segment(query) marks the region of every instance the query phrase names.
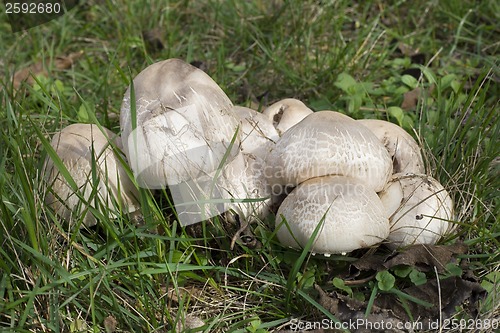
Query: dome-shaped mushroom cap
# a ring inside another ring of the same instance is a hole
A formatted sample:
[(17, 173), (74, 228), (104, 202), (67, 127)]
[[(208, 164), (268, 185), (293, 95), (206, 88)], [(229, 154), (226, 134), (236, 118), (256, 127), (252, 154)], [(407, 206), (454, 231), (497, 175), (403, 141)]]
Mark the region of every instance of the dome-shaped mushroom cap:
[[(196, 178), (214, 170), (219, 166), (237, 130), (239, 123), (232, 111), (233, 105), (225, 93), (205, 72), (178, 59), (169, 59), (151, 65), (138, 74), (133, 81), (137, 119), (133, 119), (130, 97), (130, 87), (126, 92), (122, 103), (120, 121), (124, 150), (140, 186), (152, 188), (159, 188)], [(228, 157), (229, 161), (238, 154), (239, 139), (239, 134)], [(135, 121), (136, 129), (132, 128)]]
[(312, 236), (314, 231), (320, 222), (323, 223), (310, 252), (327, 254), (348, 252), (373, 245), (384, 240), (389, 233), (389, 222), (385, 214), (384, 208), (375, 191), (365, 186), (363, 181), (348, 177), (340, 176), (324, 176), (310, 179), (300, 184), (288, 195), (279, 208), (276, 219), (277, 236), (282, 245), (295, 248), (304, 247)]
[(409, 133), (399, 126), (390, 122), (376, 119), (361, 119), (357, 121), (372, 131), (383, 144), (385, 146), (393, 160), (393, 173), (410, 173), (421, 174), (425, 173), (424, 165), (419, 145), (417, 143)]
[(261, 158), (265, 158), (277, 140), (279, 136), (271, 121), (265, 115), (247, 107), (235, 106), (233, 110), (241, 123), (241, 151), (246, 154), (251, 154)]
[(426, 175), (406, 174), (395, 174), (387, 184), (383, 191), (379, 192), (379, 197), (384, 205), (386, 213), (390, 220), (391, 226), (391, 230), (388, 240), (393, 247), (398, 247), (416, 244), (435, 244), (440, 238), (454, 229), (456, 225), (451, 221), (453, 217), (453, 203), (451, 198), (448, 193), (438, 181), (431, 177)]
[(271, 120), (279, 135), (280, 136), (290, 128), (299, 122), (307, 116), (314, 112), (304, 104), (304, 103), (296, 99), (288, 98), (279, 101), (271, 105), (264, 110), (263, 113), (266, 116)]
[(320, 111), (309, 115), (300, 122), (285, 132), (266, 159), (266, 174), (272, 187), (276, 184), (287, 186), (295, 186), (310, 178), (328, 175), (342, 175), (351, 177), (364, 181), (367, 187), (379, 191), (384, 187), (392, 172), (392, 161), (386, 149), (373, 133), (367, 128), (348, 116), (332, 111)]
[[(110, 212), (110, 217), (115, 217), (114, 211), (119, 208), (129, 213), (139, 210), (138, 193), (117, 156), (110, 143), (114, 144), (117, 148), (121, 148), (120, 140), (116, 135), (107, 129), (89, 124), (71, 124), (52, 137), (51, 145), (65, 166), (86, 202), (92, 203), (92, 207), (99, 209), (101, 205), (93, 206), (95, 201), (92, 193), (97, 186), (97, 196), (104, 207), (103, 214)], [(44, 174), (49, 190), (44, 200), (58, 215), (68, 221), (72, 215), (78, 218), (85, 213), (84, 224), (90, 226), (95, 224), (96, 220), (90, 211), (86, 212), (87, 205), (76, 194), (50, 158), (45, 161)], [(97, 177), (97, 183), (94, 182), (93, 167), (93, 161), (95, 161), (94, 171)]]

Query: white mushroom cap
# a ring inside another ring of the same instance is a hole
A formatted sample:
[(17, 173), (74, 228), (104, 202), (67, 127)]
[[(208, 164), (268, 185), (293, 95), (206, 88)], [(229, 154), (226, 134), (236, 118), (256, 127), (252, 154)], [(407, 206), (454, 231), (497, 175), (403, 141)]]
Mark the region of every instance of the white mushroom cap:
[[(240, 153), (221, 169), (194, 180), (169, 187), (176, 207), (177, 213), (182, 224), (187, 225), (218, 215), (231, 209), (235, 211), (243, 221), (249, 221), (255, 218), (262, 219), (269, 215), (270, 198), (269, 200), (271, 190), (263, 173), (262, 159), (251, 155)], [(249, 199), (260, 199), (258, 200), (247, 200)]]
[[(271, 202), (271, 188), (264, 175), (263, 160), (257, 156), (241, 153), (237, 157), (226, 166), (223, 170), (221, 181), (221, 187), (224, 198), (234, 200), (234, 202), (226, 205), (227, 209), (231, 209), (240, 215), (240, 219), (248, 220), (257, 219), (262, 220), (269, 215)], [(260, 199), (257, 201), (245, 200), (247, 199)]]
[(279, 136), (280, 136), (290, 128), (299, 122), (307, 116), (314, 112), (304, 104), (304, 103), (296, 99), (288, 98), (279, 101), (271, 105), (264, 110), (263, 113), (265, 115), (272, 121), (274, 126), (278, 132)]
[[(113, 133), (106, 128), (99, 129), (98, 125), (84, 124), (72, 124), (55, 134), (52, 139), (51, 144), (76, 184), (85, 203), (76, 194), (50, 158), (46, 160), (44, 169), (45, 177), (49, 190), (44, 200), (62, 219), (69, 220), (71, 216), (78, 217), (86, 213), (83, 221), (86, 226), (91, 226), (97, 223), (92, 213), (85, 211), (89, 203), (91, 207), (99, 209), (100, 205), (94, 206), (95, 201), (91, 194), (97, 186), (97, 196), (102, 206), (108, 207), (100, 213), (106, 214), (111, 211), (110, 217), (115, 217), (114, 211), (119, 208), (126, 212), (130, 213), (139, 209), (138, 196), (137, 190), (127, 175), (124, 167), (113, 150), (111, 143), (121, 148), (120, 139)], [(95, 172), (97, 176), (97, 183), (94, 183), (93, 172), (93, 159), (95, 163)]]
[(250, 108), (239, 106), (235, 106), (234, 111), (241, 124), (241, 131), (242, 135), (241, 140), (241, 151), (246, 154), (251, 154), (261, 158), (265, 158), (279, 137), (278, 133), (269, 118), (262, 114)]
[(348, 116), (332, 111), (319, 111), (308, 116), (284, 133), (266, 159), (266, 174), (271, 185), (295, 186), (308, 179), (328, 175), (342, 175), (352, 177), (363, 181), (370, 188), (376, 191), (381, 191), (392, 173), (392, 161), (386, 149), (373, 133), (367, 128)]
[(310, 179), (300, 184), (288, 195), (279, 208), (276, 219), (277, 236), (282, 245), (295, 248), (304, 247), (312, 236), (314, 231), (320, 222), (323, 223), (310, 252), (328, 254), (349, 252), (357, 249), (371, 246), (384, 240), (389, 235), (389, 222), (385, 214), (384, 208), (375, 191), (365, 186), (363, 181), (348, 177), (340, 176), (324, 176)]
[[(131, 108), (133, 104), (130, 100), (130, 87), (126, 92), (122, 103), (120, 119), (124, 149), (140, 187), (159, 188), (196, 178), (213, 171), (220, 165), (238, 128), (239, 123), (232, 111), (233, 105), (221, 88), (203, 71), (178, 59), (169, 59), (151, 65), (138, 74), (133, 81), (136, 109), (136, 129), (133, 128), (134, 119)], [(239, 134), (227, 159), (232, 160), (239, 151)]]
[(393, 160), (393, 173), (410, 173), (421, 174), (425, 173), (424, 165), (419, 145), (417, 143), (409, 133), (399, 126), (387, 121), (372, 119), (360, 119), (359, 122), (371, 130), (384, 145), (388, 151)]
[(430, 176), (411, 174), (395, 174), (385, 187), (383, 191), (379, 193), (380, 198), (386, 209), (386, 216), (388, 216), (391, 224), (391, 232), (388, 239), (393, 248), (415, 244), (435, 244), (440, 238), (454, 229), (456, 225), (451, 221), (453, 217), (453, 203), (451, 198), (448, 193), (439, 182)]

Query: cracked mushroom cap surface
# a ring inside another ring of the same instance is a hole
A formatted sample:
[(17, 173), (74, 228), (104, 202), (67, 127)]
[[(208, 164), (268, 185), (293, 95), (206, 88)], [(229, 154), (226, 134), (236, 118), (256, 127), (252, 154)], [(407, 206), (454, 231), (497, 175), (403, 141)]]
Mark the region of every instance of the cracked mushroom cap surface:
[[(51, 145), (63, 163), (84, 199), (84, 203), (79, 197), (50, 158), (45, 161), (44, 176), (49, 190), (44, 200), (62, 219), (69, 220), (72, 216), (78, 218), (85, 213), (83, 223), (87, 226), (96, 225), (96, 219), (90, 211), (84, 212), (90, 201), (92, 207), (96, 208), (105, 214), (111, 212), (110, 218), (117, 216), (112, 212), (122, 208), (127, 214), (139, 210), (138, 193), (136, 188), (131, 181), (112, 147), (110, 142), (120, 149), (121, 145), (119, 138), (109, 130), (104, 128), (100, 129), (97, 125), (85, 124), (73, 124), (66, 127), (54, 135), (51, 141)], [(93, 190), (97, 187), (97, 196), (101, 204), (96, 207), (92, 195)], [(93, 172), (98, 177), (94, 180)], [(92, 166), (95, 160), (95, 168)], [(100, 209), (104, 206), (104, 210)]]
[(275, 145), (266, 159), (266, 174), (271, 185), (295, 186), (311, 178), (329, 175), (341, 175), (355, 178), (365, 182), (366, 186), (376, 191), (382, 190), (392, 173), (392, 161), (386, 149), (373, 133), (367, 128), (348, 116), (332, 111), (320, 111), (311, 114), (285, 132)]
[(346, 253), (361, 248), (369, 247), (384, 240), (389, 235), (389, 221), (385, 214), (384, 208), (375, 191), (365, 186), (364, 182), (350, 177), (338, 176), (326, 176), (309, 179), (297, 186), (285, 199), (279, 208), (276, 217), (275, 227), (278, 228), (277, 237), (282, 245), (294, 248), (303, 248), (309, 241), (318, 225), (322, 223), (310, 252), (323, 254)]
[(268, 117), (250, 108), (239, 106), (235, 106), (234, 111), (241, 124), (241, 151), (246, 154), (251, 154), (261, 158), (265, 158), (277, 140), (279, 136), (277, 131)]
[[(224, 198), (234, 200), (234, 202), (228, 204), (226, 209), (232, 209), (241, 216), (239, 218), (250, 222), (253, 218), (262, 220), (269, 215), (271, 202), (271, 189), (263, 172), (263, 160), (257, 156), (241, 153), (222, 170), (221, 189)], [(253, 201), (245, 199), (258, 199)]]
[(262, 113), (266, 116), (271, 120), (280, 137), (284, 133), (290, 128), (299, 122), (307, 116), (314, 112), (309, 108), (302, 102), (299, 100), (291, 98), (287, 98), (274, 103), (265, 109)]
[(425, 170), (422, 156), (420, 148), (418, 144), (412, 136), (399, 126), (390, 122), (376, 119), (359, 119), (357, 121), (372, 131), (383, 144), (385, 146), (393, 160), (393, 173), (407, 173), (424, 174)]
[[(256, 219), (264, 219), (270, 212), (270, 194), (271, 190), (263, 173), (262, 160), (252, 155), (240, 153), (220, 169), (193, 180), (175, 185), (169, 186), (170, 192), (176, 205), (177, 214), (181, 223), (186, 226), (221, 214), (229, 210), (234, 211), (242, 221), (250, 222)], [(182, 204), (177, 206), (177, 202)]]
[[(120, 120), (124, 150), (129, 160), (130, 165), (140, 186), (150, 188), (161, 188), (197, 178), (215, 170), (221, 162), (227, 150), (232, 147), (227, 159), (232, 160), (239, 152), (239, 133), (237, 134), (239, 122), (232, 110), (233, 105), (221, 88), (203, 71), (178, 59), (169, 59), (151, 65), (138, 74), (133, 81), (134, 102), (131, 98), (131, 87), (128, 88), (122, 102)], [(236, 134), (234, 145), (230, 145)]]
[(391, 224), (391, 231), (388, 238), (389, 246), (394, 248), (417, 244), (435, 244), (445, 235), (453, 231), (457, 225), (452, 222), (454, 209), (452, 200), (449, 194), (437, 180), (427, 175), (415, 174), (394, 174), (384, 189), (379, 195)]

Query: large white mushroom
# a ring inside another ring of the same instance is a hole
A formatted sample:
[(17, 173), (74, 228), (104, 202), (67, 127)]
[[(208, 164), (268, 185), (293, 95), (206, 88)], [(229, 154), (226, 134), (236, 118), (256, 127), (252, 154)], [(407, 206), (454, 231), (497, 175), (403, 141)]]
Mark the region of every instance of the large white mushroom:
[(112, 145), (120, 149), (121, 143), (118, 137), (108, 129), (100, 128), (96, 125), (86, 124), (73, 124), (66, 127), (52, 137), (51, 145), (63, 163), (77, 187), (77, 192), (72, 188), (52, 159), (48, 158), (45, 163), (44, 174), (48, 187), (48, 191), (44, 201), (62, 218), (69, 221), (72, 217), (77, 218), (83, 217), (83, 225), (90, 226), (96, 224), (96, 218), (87, 208), (92, 207), (108, 217), (114, 217), (121, 212), (130, 213), (139, 210), (138, 193), (136, 188), (128, 176)]
[[(237, 131), (239, 123), (232, 110), (233, 106), (226, 94), (205, 72), (178, 59), (170, 59), (150, 65), (134, 78), (132, 85), (135, 99), (131, 100), (132, 96), (130, 87), (126, 92), (122, 103), (120, 121), (124, 150), (140, 186), (151, 188), (160, 188), (196, 179), (216, 170), (224, 160), (232, 160), (239, 152), (239, 135)], [(226, 155), (228, 148), (232, 150)], [(234, 144), (230, 146), (234, 137)]]
[(299, 122), (307, 116), (314, 112), (309, 108), (302, 102), (299, 100), (291, 98), (287, 98), (274, 103), (266, 108), (262, 113), (271, 120), (279, 135), (280, 136), (290, 128)]
[(367, 128), (348, 116), (332, 111), (319, 111), (309, 115), (282, 135), (266, 159), (266, 174), (271, 185), (295, 186), (308, 179), (328, 175), (342, 175), (352, 177), (362, 181), (370, 188), (376, 191), (382, 190), (392, 173), (392, 161), (386, 149), (373, 133)]
[(434, 244), (446, 234), (452, 231), (457, 226), (452, 222), (453, 216), (453, 203), (449, 194), (438, 181), (431, 177), (426, 175), (410, 174), (395, 174), (379, 194), (381, 200), (385, 207), (386, 215), (390, 219), (391, 229), (388, 239), (390, 247), (400, 247), (415, 244)]
[(364, 181), (345, 176), (325, 176), (310, 179), (300, 184), (288, 195), (279, 208), (276, 219), (277, 236), (281, 244), (294, 248), (304, 248), (313, 235), (313, 231), (320, 225), (317, 236), (313, 241), (311, 252), (324, 254), (343, 253), (371, 246), (384, 240), (389, 235), (389, 222), (384, 210), (382, 203), (374, 190), (366, 186)]
[(424, 174), (425, 170), (420, 148), (419, 146), (412, 136), (399, 126), (390, 122), (376, 119), (360, 119), (358, 122), (370, 129), (385, 146), (393, 160), (393, 173), (407, 173)]

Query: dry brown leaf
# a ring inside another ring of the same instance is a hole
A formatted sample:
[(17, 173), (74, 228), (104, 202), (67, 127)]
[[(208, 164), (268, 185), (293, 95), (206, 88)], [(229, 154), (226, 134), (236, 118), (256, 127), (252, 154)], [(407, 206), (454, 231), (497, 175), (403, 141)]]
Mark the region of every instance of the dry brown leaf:
[[(385, 330), (375, 331), (368, 329), (383, 321), (391, 324), (393, 328), (400, 327), (416, 318), (424, 330), (433, 330), (439, 319), (444, 320), (452, 317), (460, 306), (474, 317), (478, 312), (479, 301), (486, 296), (486, 292), (477, 281), (474, 275), (467, 267), (463, 267), (463, 276), (454, 276), (439, 280), (429, 277), (427, 282), (418, 286), (413, 285), (400, 290), (404, 293), (426, 303), (422, 304), (406, 300), (405, 304), (393, 293), (379, 292), (374, 302), (369, 315), (365, 316), (367, 302), (363, 302), (335, 292), (329, 294), (316, 285), (315, 288), (319, 295), (318, 303), (340, 320), (344, 322), (349, 321), (363, 320), (367, 325), (355, 328), (352, 332), (408, 332), (401, 330)], [(415, 245), (392, 257), (380, 255), (368, 255), (350, 265), (350, 275), (368, 271), (380, 271), (400, 265), (416, 266), (421, 271), (435, 271), (442, 273), (446, 271), (446, 264), (453, 261), (456, 255), (466, 253), (467, 245), (460, 243), (450, 245)]]
[(180, 287), (176, 289), (174, 288), (169, 288), (167, 292), (167, 297), (173, 301), (177, 303), (179, 303), (180, 298), (191, 298), (198, 299), (203, 294), (203, 290), (201, 290), (194, 286), (190, 286), (192, 287)]
[(423, 89), (419, 87), (416, 87), (416, 88), (405, 93), (404, 93), (403, 97), (403, 101), (401, 105), (402, 109), (407, 111), (410, 110), (415, 109), (417, 105), (420, 98), (424, 95), (430, 95), (433, 91), (435, 87), (435, 85), (431, 85), (428, 89)]
[(381, 270), (381, 269), (385, 269), (383, 265), (386, 262), (389, 255), (380, 255), (373, 254), (364, 256), (357, 260), (351, 263), (349, 269), (350, 277), (356, 277), (360, 272), (373, 271), (377, 272)]
[(466, 253), (467, 249), (467, 245), (461, 243), (450, 245), (426, 245), (422, 244), (410, 246), (404, 251), (399, 253), (388, 261), (382, 266), (388, 269), (398, 265), (416, 266), (422, 271), (426, 271), (433, 270), (435, 266), (439, 273), (443, 273), (447, 270), (445, 268), (455, 255)]
[(417, 106), (421, 93), (421, 88), (417, 87), (416, 88), (405, 93), (404, 92), (403, 101), (400, 107), (404, 110), (409, 110), (413, 109)]
[(16, 72), (13, 77), (13, 85), (15, 90), (18, 90), (23, 82), (26, 81), (29, 85), (33, 85), (35, 81), (33, 77), (39, 75), (48, 76), (48, 72), (45, 69), (42, 60), (38, 62), (33, 64), (27, 67), (17, 71)]
[[(404, 322), (393, 315), (391, 310), (382, 308), (374, 305), (371, 312), (368, 316), (365, 316), (366, 307), (366, 303), (341, 294), (333, 293), (329, 295), (316, 285), (315, 288), (319, 294), (319, 298), (318, 303), (320, 304), (342, 322), (353, 323), (364, 323), (353, 327), (349, 327), (350, 331), (358, 333), (379, 332), (386, 332), (401, 333), (405, 331), (396, 329), (396, 327), (404, 327)], [(381, 322), (389, 324), (381, 327), (379, 326)], [(380, 327), (380, 330), (374, 330), (374, 327)], [(388, 329), (389, 326), (395, 329)]]
[(178, 320), (176, 327), (176, 331), (179, 332), (183, 332), (187, 330), (190, 330), (199, 328), (205, 325), (205, 324), (199, 317), (189, 314), (183, 319), (185, 320)]
[[(463, 305), (465, 310), (474, 317), (478, 312), (478, 302), (486, 296), (486, 292), (479, 283), (465, 280), (460, 277), (453, 276), (439, 281), (431, 280), (421, 286), (413, 286), (402, 290), (403, 292), (429, 304), (426, 306), (409, 301), (405, 302), (404, 306), (395, 294), (389, 293), (378, 293), (369, 315), (365, 316), (367, 302), (363, 302), (335, 292), (328, 294), (316, 285), (315, 289), (320, 293), (318, 303), (331, 313), (342, 322), (356, 322), (360, 321), (365, 324), (355, 327), (351, 332), (411, 332), (411, 330), (398, 330), (407, 323), (418, 318), (418, 323), (423, 326), (418, 329), (431, 330), (435, 329), (439, 319), (444, 320), (452, 317), (456, 312), (458, 306)], [(373, 330), (374, 327), (380, 326), (381, 321), (388, 324), (378, 330)], [(412, 319), (407, 313), (411, 313)], [(386, 329), (392, 326), (392, 330)]]
[[(475, 316), (478, 310), (477, 307), (478, 301), (486, 296), (486, 292), (479, 283), (465, 280), (457, 276), (453, 276), (439, 281), (439, 286), (437, 280), (430, 280), (425, 284), (418, 286), (414, 286), (404, 289), (404, 292), (433, 304), (433, 308), (425, 308), (427, 317), (435, 316), (435, 320), (439, 314), (434, 310), (440, 303), (444, 318), (449, 318), (456, 312), (456, 308), (462, 304), (467, 306), (468, 312)], [(420, 313), (424, 313), (423, 309), (419, 309)]]
[[(13, 77), (13, 86), (15, 90), (18, 90), (23, 82), (25, 82), (30, 85), (33, 85), (35, 82), (34, 77), (38, 76), (42, 76), (49, 77), (49, 72), (47, 66), (45, 65), (46, 61), (45, 60), (41, 60), (27, 67), (17, 71), (16, 72)], [(62, 70), (70, 68), (75, 62), (79, 58), (83, 55), (83, 50), (78, 52), (70, 53), (69, 55), (65, 56), (56, 57), (52, 69), (58, 70)]]
[(117, 325), (117, 321), (114, 317), (110, 315), (104, 319), (104, 325), (106, 332), (107, 333), (112, 333), (116, 331)]
[(405, 321), (410, 321), (407, 310), (412, 314), (413, 318), (418, 318), (424, 324), (426, 329), (432, 329), (431, 325), (439, 320), (441, 314), (442, 319), (451, 318), (456, 312), (456, 308), (463, 305), (466, 311), (473, 317), (477, 315), (479, 301), (486, 296), (486, 292), (479, 283), (465, 280), (460, 277), (454, 276), (439, 281), (435, 280), (430, 280), (424, 284), (419, 286), (412, 286), (402, 290), (405, 293), (433, 305), (428, 307), (412, 302), (406, 302), (406, 310), (393, 294), (383, 294), (376, 298), (375, 304), (379, 307), (391, 309), (395, 316)]
[(399, 51), (402, 55), (410, 57), (413, 55), (418, 54), (420, 50), (418, 48), (416, 49), (407, 44), (400, 42), (398, 45), (397, 51)]

